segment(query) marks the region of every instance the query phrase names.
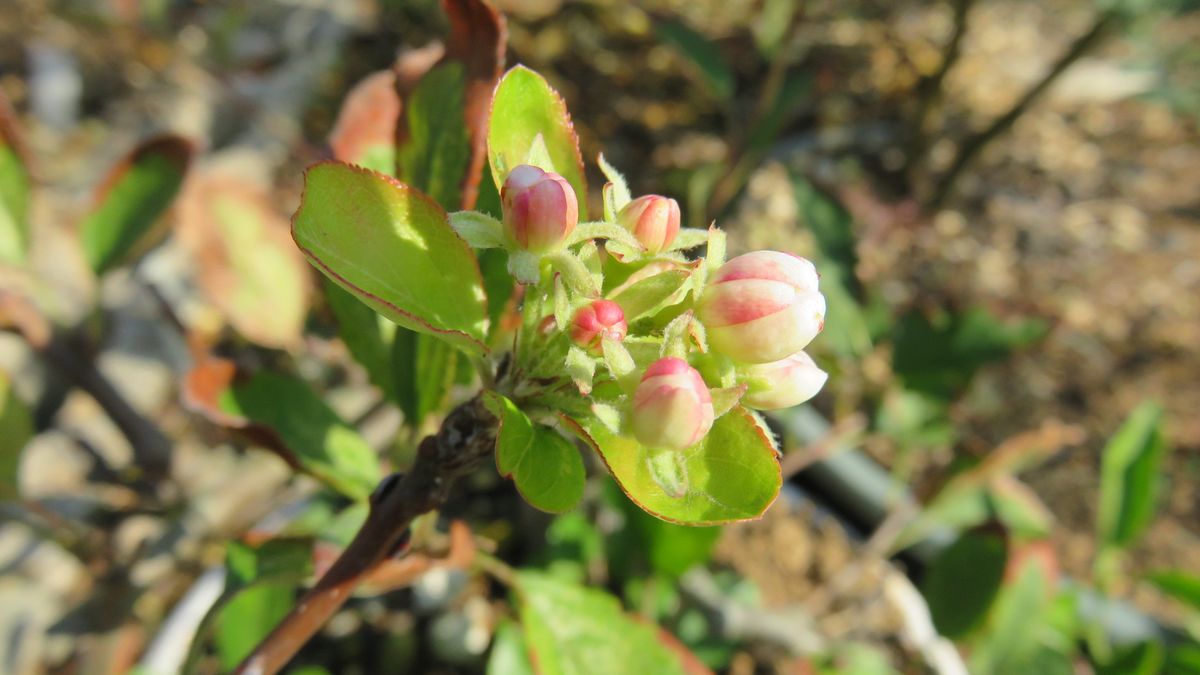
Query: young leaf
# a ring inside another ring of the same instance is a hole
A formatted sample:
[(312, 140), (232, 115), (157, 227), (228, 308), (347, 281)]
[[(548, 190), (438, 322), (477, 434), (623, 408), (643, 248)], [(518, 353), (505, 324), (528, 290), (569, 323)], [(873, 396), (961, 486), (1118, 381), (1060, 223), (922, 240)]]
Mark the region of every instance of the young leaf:
[(676, 21), (664, 21), (657, 25), (658, 36), (665, 43), (673, 47), (694, 66), (702, 81), (719, 99), (728, 99), (733, 96), (735, 83), (733, 72), (717, 45), (682, 22)]
[(425, 75), (412, 93), (403, 113), (408, 135), (407, 141), (398, 149), (398, 163), (400, 178), (410, 185), (430, 196), (446, 210), (457, 209), (461, 201), (459, 192), (470, 158), (470, 143), (463, 116), (453, 112), (463, 109), (464, 101), (465, 73), (460, 63), (448, 62), (436, 67)]
[(475, 248), (497, 248), (504, 246), (505, 240), (503, 223), (487, 214), (473, 211), (457, 211), (449, 214), (450, 223), (456, 232), (470, 245)]
[(679, 655), (671, 651), (661, 640), (656, 626), (632, 618), (624, 612), (618, 600), (606, 592), (573, 584), (539, 572), (520, 571), (515, 588), (520, 615), (532, 661), (542, 675), (597, 675), (616, 672), (651, 673), (658, 675), (684, 674)]
[(27, 214), (29, 201), (30, 181), (15, 115), (4, 96), (0, 93), (0, 262), (19, 263), (25, 259), (30, 241), (30, 235)]
[(247, 382), (235, 385), (221, 394), (219, 400), (221, 410), (230, 415), (242, 416), (275, 432), (294, 455), (301, 468), (349, 497), (359, 500), (366, 499), (381, 479), (378, 460), (369, 445), (331, 409), (302, 381), (286, 376), (269, 373), (258, 373)]
[(222, 607), (216, 616), (214, 641), (222, 672), (233, 672), (237, 666), (289, 611), (295, 601), (295, 588), (294, 584), (263, 583), (241, 591)]
[(626, 318), (629, 323), (655, 314), (664, 308), (681, 302), (688, 291), (685, 285), (692, 273), (686, 269), (673, 269), (640, 280), (619, 290), (610, 298), (621, 306)]
[(1159, 489), (1159, 468), (1166, 446), (1160, 427), (1162, 411), (1157, 404), (1146, 402), (1133, 411), (1110, 441), (1103, 452), (1101, 470), (1101, 488), (1098, 521), (1098, 528), (1103, 544), (1116, 547), (1126, 547), (1139, 537), (1154, 516)]
[(582, 497), (586, 477), (582, 459), (573, 444), (553, 430), (534, 423), (506, 397), (494, 392), (486, 392), (484, 400), (486, 405), (500, 420), (496, 459), (499, 473), (506, 478), (511, 478), (524, 499), (536, 508), (553, 513), (567, 511), (574, 507)]
[(0, 501), (15, 499), (18, 495), (18, 472), (22, 450), (33, 435), (33, 424), (29, 411), (20, 399), (15, 396), (8, 376), (0, 370)]
[(255, 343), (274, 348), (287, 348), (299, 343), (309, 306), (310, 278), (304, 259), (291, 240), (286, 219), (275, 210), (266, 191), (251, 184), (228, 177), (207, 174), (194, 177), (181, 197), (176, 231), (181, 241), (196, 260), (199, 286), (205, 297), (239, 333)]
[(606, 212), (605, 219), (610, 221), (614, 220), (617, 213), (632, 200), (632, 197), (625, 178), (620, 172), (607, 162), (601, 153), (597, 159), (599, 167), (611, 186), (611, 188), (606, 187), (605, 198), (606, 208), (612, 213)]
[(988, 609), (992, 604), (1002, 584), (1008, 556), (1008, 546), (1004, 532), (981, 529), (963, 534), (932, 563), (922, 584), (921, 591), (928, 603), (934, 624), (940, 634), (952, 638), (960, 637), (981, 623)]
[[(536, 138), (541, 135), (555, 172), (566, 178), (573, 188), (580, 205), (587, 204), (587, 184), (577, 138), (564, 102), (541, 75), (523, 66), (516, 66), (508, 71), (499, 82), (494, 93), (488, 131), (488, 149), (490, 166), (496, 185), (501, 186), (512, 168), (526, 162)], [(552, 167), (541, 167), (548, 171)]]
[(440, 337), (471, 354), (485, 354), (486, 302), (478, 264), (468, 245), (452, 230), (445, 212), (421, 192), (381, 174), (344, 164), (329, 162), (315, 165), (306, 172), (304, 198), (293, 220), (293, 236), (303, 252), (324, 274), (377, 311), (401, 326)]
[(681, 497), (672, 497), (656, 482), (650, 461), (651, 453), (630, 436), (615, 434), (596, 419), (571, 420), (575, 430), (601, 457), (624, 492), (645, 511), (666, 521), (689, 525), (712, 525), (758, 518), (777, 498), (782, 482), (780, 466), (773, 445), (748, 411), (739, 406), (717, 420), (703, 441), (680, 453), (681, 466), (686, 473), (686, 485)]
[(402, 105), (397, 89), (397, 77), (390, 69), (372, 73), (354, 86), (346, 95), (329, 138), (329, 145), (336, 160), (355, 164), (390, 175), (396, 170), (396, 149), (395, 145), (396, 129), (401, 111)]
[(159, 237), (154, 225), (175, 199), (182, 184), (195, 149), (191, 142), (179, 136), (167, 135), (142, 143), (113, 168), (98, 189), (94, 207), (80, 228), (81, 243), (87, 260), (96, 274), (101, 274), (149, 248)]

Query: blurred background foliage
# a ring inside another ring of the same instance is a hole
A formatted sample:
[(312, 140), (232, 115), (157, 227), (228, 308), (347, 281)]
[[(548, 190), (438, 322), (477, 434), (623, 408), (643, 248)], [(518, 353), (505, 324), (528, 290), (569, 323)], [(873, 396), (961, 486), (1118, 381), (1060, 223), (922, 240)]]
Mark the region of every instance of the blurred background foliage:
[[(585, 582), (619, 596), (626, 611), (665, 627), (706, 667), (722, 672), (865, 673), (1200, 673), (1200, 351), (1200, 4), (1190, 0), (854, 0), (708, 0), (645, 2), (508, 0), (509, 60), (541, 71), (568, 101), (586, 158), (602, 151), (638, 192), (679, 198), (688, 226), (726, 228), (733, 253), (760, 248), (789, 250), (817, 261), (830, 308), (827, 327), (812, 349), (831, 381), (812, 406), (775, 416), (789, 488), (762, 521), (718, 529), (673, 527), (636, 510), (601, 471), (592, 471), (584, 507), (554, 518), (530, 510), (491, 469), (471, 478), (440, 519), (429, 518), (412, 535), (433, 570), (387, 594), (388, 580), (354, 600), (299, 657), (295, 672), (527, 672), (531, 618), (494, 579), (453, 566), (453, 518), (470, 523), (475, 547), (531, 574), (528, 584), (600, 615), (613, 609), (574, 586)], [(439, 343), (392, 336), (388, 327), (347, 334), (358, 306), (314, 282), (286, 236), (303, 166), (322, 157), (345, 93), (365, 76), (444, 37), (449, 26), (434, 0), (193, 2), (179, 0), (9, 1), (0, 6), (0, 90), (15, 112), (0, 109), (0, 174), (9, 215), (26, 212), (33, 244), (21, 270), (0, 236), (1, 286), (33, 294), (55, 337), (39, 348), (27, 328), (0, 336), (0, 672), (45, 672), (228, 671), (291, 605), (297, 591), (363, 521), (359, 498), (379, 480), (378, 453), (400, 466), (445, 400), (469, 392), (470, 376)], [(194, 349), (199, 342), (262, 374), (210, 400), (181, 400), (218, 375)], [(325, 489), (258, 448), (276, 443), (227, 433), (223, 415), (275, 432)], [(179, 638), (172, 621), (217, 568), (220, 608)], [(73, 387), (81, 361), (129, 404), (124, 423), (103, 411), (104, 385)], [(314, 422), (298, 429), (273, 417), (282, 399)], [(106, 218), (129, 229), (123, 241), (89, 236)], [(154, 464), (166, 438), (171, 438), (170, 468)]]

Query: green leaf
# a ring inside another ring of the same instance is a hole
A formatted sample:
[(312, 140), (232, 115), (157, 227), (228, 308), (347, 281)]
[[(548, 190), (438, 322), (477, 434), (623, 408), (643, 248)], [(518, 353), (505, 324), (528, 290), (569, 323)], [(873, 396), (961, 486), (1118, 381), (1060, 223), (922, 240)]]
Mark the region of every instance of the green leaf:
[(541, 135), (554, 166), (540, 168), (553, 171), (563, 176), (572, 186), (582, 209), (587, 203), (587, 184), (577, 138), (569, 114), (561, 97), (539, 74), (519, 64), (504, 75), (494, 93), (487, 135), (489, 162), (496, 185), (501, 187), (512, 168), (526, 162), (537, 135)]
[(1146, 578), (1162, 592), (1188, 605), (1194, 609), (1200, 611), (1200, 577), (1182, 570), (1160, 571), (1150, 575)]
[(582, 498), (586, 476), (582, 458), (572, 443), (551, 429), (534, 423), (509, 399), (495, 392), (486, 392), (484, 400), (489, 410), (500, 419), (500, 429), (497, 439), (496, 463), (499, 473), (506, 478), (511, 478), (524, 499), (536, 508), (553, 513), (563, 512), (575, 507)]
[(939, 397), (951, 397), (967, 386), (976, 371), (985, 364), (1005, 358), (1015, 350), (1041, 338), (1047, 330), (1045, 322), (1038, 319), (1025, 319), (1004, 323), (983, 308), (976, 308), (962, 314), (945, 315), (932, 322), (919, 312), (911, 312), (900, 319), (896, 327), (893, 355), (893, 368), (909, 388)]
[(289, 611), (294, 602), (294, 589), (291, 585), (275, 584), (262, 584), (240, 592), (222, 608), (217, 615), (214, 639), (222, 671), (231, 673), (237, 666)]
[(929, 606), (934, 625), (942, 635), (952, 638), (963, 636), (981, 623), (1001, 587), (1008, 556), (1008, 547), (1004, 533), (990, 530), (976, 530), (963, 534), (932, 563), (921, 586), (921, 591)]
[(523, 634), (520, 626), (509, 620), (499, 625), (495, 633), (491, 650), (488, 660), (486, 671), (487, 675), (534, 675), (533, 667), (528, 655)]
[(21, 143), (14, 113), (4, 97), (0, 93), (0, 262), (17, 263), (24, 261), (30, 244), (30, 233), (27, 217), (30, 198), (30, 177), (21, 150)]
[(1073, 672), (1069, 655), (1074, 636), (1058, 637), (1050, 634), (1058, 630), (1051, 622), (1052, 596), (1055, 580), (1046, 578), (1044, 566), (1034, 557), (1027, 557), (1021, 566), (1015, 579), (1002, 587), (992, 607), (978, 644), (971, 651), (970, 671), (981, 675), (1025, 672), (1052, 675), (1069, 675)]
[(303, 382), (291, 377), (264, 372), (222, 393), (219, 400), (220, 408), (226, 413), (242, 416), (277, 433), (283, 443), (295, 456), (301, 468), (344, 494), (358, 500), (365, 500), (381, 479), (378, 461), (371, 447)]
[(231, 671), (287, 613), (294, 604), (296, 585), (311, 573), (312, 563), (311, 542), (303, 539), (270, 540), (256, 549), (235, 541), (226, 546), (226, 563), (228, 573), (224, 594), (225, 602), (215, 613), (215, 644), (223, 671)]
[(500, 221), (486, 214), (473, 211), (458, 211), (449, 214), (450, 222), (455, 231), (474, 248), (496, 248), (505, 246), (505, 235), (503, 225)]
[(821, 276), (820, 288), (826, 299), (827, 304), (826, 321), (822, 331), (820, 344), (828, 345), (835, 354), (849, 358), (862, 357), (872, 350), (872, 338), (863, 308), (850, 290), (840, 268), (834, 265), (822, 262), (817, 268)]
[(13, 392), (9, 378), (4, 372), (0, 372), (0, 502), (18, 498), (18, 476), (21, 454), (25, 446), (34, 435), (33, 422), (29, 411), (24, 404)]
[(733, 96), (735, 84), (733, 72), (717, 45), (704, 36), (680, 21), (664, 21), (657, 25), (658, 36), (665, 43), (673, 47), (695, 67), (696, 72), (702, 80), (719, 99), (728, 99)]
[(691, 271), (684, 269), (675, 269), (641, 279), (613, 294), (610, 299), (620, 305), (628, 323), (656, 314), (659, 310), (682, 301), (687, 289), (685, 285), (691, 276)]
[(459, 112), (464, 108), (465, 72), (461, 64), (449, 61), (433, 69), (423, 77), (409, 98), (403, 111), (408, 129), (408, 141), (399, 148), (398, 159), (401, 179), (430, 196), (446, 210), (457, 210), (460, 205), (460, 188), (470, 160), (470, 144), (465, 119)]
[(1133, 645), (1118, 647), (1113, 655), (1105, 663), (1094, 663), (1096, 675), (1157, 675), (1164, 672), (1175, 673), (1179, 671), (1162, 671), (1166, 658), (1166, 651), (1163, 644), (1155, 642), (1144, 642)]
[(773, 444), (748, 411), (739, 407), (718, 419), (705, 439), (696, 445), (678, 453), (683, 492), (678, 496), (673, 496), (656, 479), (656, 469), (651, 460), (654, 455), (630, 436), (615, 434), (595, 418), (573, 421), (581, 437), (598, 452), (624, 492), (645, 511), (666, 521), (689, 525), (712, 525), (758, 518), (775, 499), (781, 487), (781, 470)]
[(598, 675), (617, 672), (650, 673), (657, 675), (682, 674), (684, 670), (679, 658), (660, 641), (656, 626), (628, 617), (617, 599), (605, 592), (562, 581), (543, 573), (531, 571), (520, 571), (515, 588), (520, 615), (533, 662), (541, 675)]
[(455, 379), (458, 355), (451, 345), (429, 335), (414, 332), (401, 327), (395, 331), (392, 353), (392, 367), (396, 400), (405, 415), (405, 423), (413, 428), (418, 428), (426, 416), (441, 407)]
[(1164, 672), (1174, 675), (1200, 675), (1200, 644), (1194, 640), (1189, 642), (1173, 645), (1168, 652)]
[(341, 163), (327, 162), (311, 166), (306, 173), (304, 198), (293, 220), (293, 237), (310, 261), (327, 276), (381, 314), (401, 326), (440, 337), (471, 354), (485, 354), (486, 302), (478, 264), (468, 245), (451, 229), (445, 211), (418, 191), (384, 175)]
[(855, 272), (858, 261), (853, 218), (838, 202), (821, 192), (801, 175), (795, 173), (792, 180), (795, 200), (804, 224), (813, 235), (821, 254), (821, 259), (835, 265), (846, 288), (852, 295), (857, 296), (861, 290)]
[(1105, 447), (1101, 462), (1101, 489), (1098, 519), (1098, 529), (1102, 542), (1108, 546), (1125, 547), (1138, 538), (1153, 518), (1156, 509), (1159, 490), (1159, 467), (1167, 447), (1160, 428), (1162, 410), (1157, 404), (1146, 402), (1135, 409)]
[(395, 400), (395, 379), (392, 368), (392, 339), (398, 327), (386, 320), (357, 298), (327, 278), (325, 282), (326, 298), (338, 324), (338, 332), (353, 357), (364, 367), (371, 382), (380, 388), (388, 398)]
[(177, 196), (194, 152), (191, 142), (179, 136), (163, 136), (141, 144), (112, 169), (102, 184), (96, 199), (96, 205), (80, 226), (81, 243), (87, 260), (96, 274), (101, 274), (148, 249), (163, 234), (153, 227)]

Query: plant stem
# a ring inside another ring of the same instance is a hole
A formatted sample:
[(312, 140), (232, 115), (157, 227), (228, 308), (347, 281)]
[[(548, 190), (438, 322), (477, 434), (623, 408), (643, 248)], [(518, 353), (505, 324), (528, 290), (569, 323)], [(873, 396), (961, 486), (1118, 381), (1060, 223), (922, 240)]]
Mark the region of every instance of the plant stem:
[(281, 622), (243, 661), (234, 672), (272, 675), (282, 668), (346, 601), (354, 590), (380, 562), (389, 557), (415, 517), (441, 507), (448, 497), (454, 480), (477, 467), (494, 450), (497, 421), (485, 408), (481, 398), (477, 397), (453, 410), (447, 417), (436, 435), (426, 437), (419, 446), (416, 459), (408, 473), (397, 479), (386, 479), (372, 496), (368, 517), (351, 542), (332, 566)]
[(968, 138), (962, 143), (953, 163), (940, 180), (929, 205), (929, 210), (937, 210), (952, 190), (963, 171), (989, 143), (1009, 129), (1050, 86), (1064, 72), (1084, 55), (1102, 42), (1119, 20), (1121, 14), (1116, 10), (1108, 10), (1098, 16), (1088, 31), (1078, 38), (1042, 78), (1034, 85), (1003, 115), (997, 119), (985, 130)]

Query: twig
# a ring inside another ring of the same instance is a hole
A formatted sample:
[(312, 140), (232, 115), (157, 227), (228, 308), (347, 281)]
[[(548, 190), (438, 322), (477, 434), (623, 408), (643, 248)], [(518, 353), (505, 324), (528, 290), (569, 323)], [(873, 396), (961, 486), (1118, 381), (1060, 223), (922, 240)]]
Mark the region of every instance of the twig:
[(447, 500), (453, 481), (478, 466), (494, 449), (497, 422), (478, 397), (452, 410), (436, 436), (426, 437), (420, 444), (415, 462), (408, 473), (397, 479), (387, 478), (372, 496), (369, 515), (353, 540), (329, 570), (280, 623), (239, 666), (235, 672), (268, 675), (278, 672), (344, 603), (356, 587), (394, 550), (415, 517), (441, 507)]
[(10, 329), (19, 334), (50, 365), (65, 376), (74, 384), (92, 396), (129, 442), (137, 465), (149, 480), (161, 479), (168, 474), (171, 454), (171, 442), (157, 426), (137, 412), (99, 371), (87, 355), (91, 350), (74, 338), (54, 329), (35, 307), (24, 298), (11, 292), (0, 291), (0, 328)]
[(908, 155), (908, 163), (910, 167), (919, 165), (925, 157), (930, 145), (929, 125), (934, 113), (938, 110), (943, 99), (945, 78), (960, 57), (963, 38), (968, 29), (968, 19), (974, 0), (953, 0), (953, 32), (944, 50), (942, 60), (938, 70), (920, 83), (918, 94), (918, 108), (914, 117), (913, 140)]
[(1008, 130), (1049, 87), (1064, 72), (1084, 55), (1102, 42), (1119, 20), (1121, 14), (1115, 9), (1101, 13), (1087, 32), (1075, 40), (1068, 50), (1035, 85), (1030, 88), (1006, 113), (997, 119), (985, 130), (967, 139), (962, 143), (953, 163), (940, 180), (929, 205), (930, 210), (938, 209), (955, 185), (962, 172), (989, 143)]

